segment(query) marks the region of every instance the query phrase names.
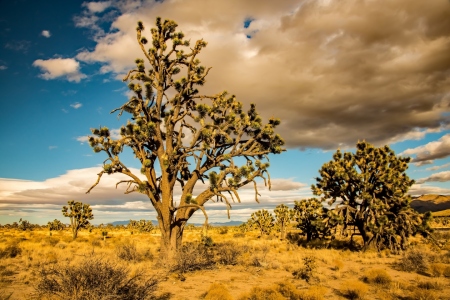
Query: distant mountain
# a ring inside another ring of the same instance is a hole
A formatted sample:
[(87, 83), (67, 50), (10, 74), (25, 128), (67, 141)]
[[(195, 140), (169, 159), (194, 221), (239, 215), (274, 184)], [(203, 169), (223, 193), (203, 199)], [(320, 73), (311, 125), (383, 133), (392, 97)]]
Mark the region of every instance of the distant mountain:
[(436, 212), (445, 210), (450, 209), (450, 195), (443, 195), (429, 194), (427, 195), (422, 195), (418, 197), (414, 197), (411, 203), (411, 207), (417, 211), (421, 213), (428, 212), (426, 211)]
[[(242, 224), (244, 222), (240, 221), (231, 221), (227, 222), (211, 222), (208, 224), (214, 227), (225, 226), (238, 226)], [(111, 224), (115, 226), (122, 225), (128, 225), (129, 221), (130, 220), (125, 221), (115, 221), (107, 224)], [(204, 224), (202, 223), (194, 223), (188, 222), (188, 224), (191, 224), (197, 226), (201, 226)], [(154, 224), (158, 224), (156, 220), (152, 220), (150, 221)]]

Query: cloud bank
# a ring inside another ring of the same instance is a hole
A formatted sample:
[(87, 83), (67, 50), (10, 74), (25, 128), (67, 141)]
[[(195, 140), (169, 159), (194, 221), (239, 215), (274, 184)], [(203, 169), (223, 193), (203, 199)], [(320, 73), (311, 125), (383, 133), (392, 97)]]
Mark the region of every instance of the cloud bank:
[[(100, 71), (104, 73), (122, 74), (133, 67), (134, 58), (143, 56), (135, 40), (136, 20), (142, 20), (147, 27), (144, 35), (150, 38), (149, 29), (154, 26), (156, 16), (177, 21), (180, 28), (191, 41), (202, 38), (210, 44), (199, 56), (204, 65), (213, 67), (201, 92), (214, 93), (226, 89), (247, 104), (254, 102), (265, 117), (276, 116), (282, 119), (280, 131), (290, 147), (316, 147), (324, 149), (353, 146), (357, 140), (363, 139), (376, 144), (393, 143), (408, 139), (422, 139), (428, 132), (439, 131), (449, 123), (450, 79), (447, 75), (450, 70), (450, 2), (439, 0), (423, 1), (395, 0), (381, 5), (375, 1), (255, 1), (224, 1), (189, 0), (156, 2), (110, 2), (118, 12), (111, 27), (112, 31), (96, 36), (96, 49), (81, 51), (76, 58), (85, 62), (102, 64)], [(100, 28), (92, 17), (85, 27)], [(93, 13), (90, 7), (86, 13)]]
[[(115, 190), (116, 182), (128, 178), (122, 174), (104, 175), (97, 186), (89, 194), (85, 193), (95, 182), (102, 167), (94, 167), (82, 169), (71, 170), (60, 176), (48, 179), (42, 182), (25, 180), (0, 178), (0, 217), (3, 223), (16, 221), (17, 218), (23, 217), (32, 222), (43, 224), (55, 218), (62, 219), (61, 208), (70, 200), (79, 201), (90, 204), (93, 209), (95, 218), (93, 223), (97, 224), (120, 220), (135, 219), (156, 219), (156, 214), (147, 197), (139, 193), (123, 194), (127, 186), (121, 185)], [(256, 203), (253, 187), (241, 189), (239, 193), (242, 203), (235, 203), (231, 212), (233, 220), (247, 220), (252, 212), (259, 209), (273, 209), (276, 205), (283, 203), (292, 204), (294, 201), (311, 196), (310, 188), (292, 179), (272, 179), (272, 192), (268, 191), (262, 182), (257, 189), (261, 195), (259, 199), (261, 204)], [(223, 203), (210, 201), (206, 205), (211, 222), (227, 221), (226, 207)], [(207, 186), (198, 181), (194, 195), (204, 190)], [(203, 216), (201, 212), (192, 217), (194, 222), (203, 222)], [(181, 196), (181, 189), (178, 185), (174, 191), (174, 200)], [(140, 174), (140, 170), (129, 168), (135, 174)]]

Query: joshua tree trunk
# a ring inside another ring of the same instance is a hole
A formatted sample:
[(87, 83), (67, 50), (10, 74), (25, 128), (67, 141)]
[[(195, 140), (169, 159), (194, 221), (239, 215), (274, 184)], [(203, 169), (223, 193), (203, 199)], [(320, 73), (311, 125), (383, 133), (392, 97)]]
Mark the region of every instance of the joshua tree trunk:
[(286, 232), (285, 225), (283, 224), (281, 225), (280, 234), (280, 239), (283, 240), (284, 240), (286, 236)]
[(182, 240), (184, 228), (184, 224), (175, 223), (173, 224), (167, 224), (170, 226), (164, 226), (163, 222), (159, 218), (159, 222), (161, 234), (161, 243), (160, 258), (164, 261), (171, 261), (175, 258), (176, 254), (180, 249), (182, 244)]

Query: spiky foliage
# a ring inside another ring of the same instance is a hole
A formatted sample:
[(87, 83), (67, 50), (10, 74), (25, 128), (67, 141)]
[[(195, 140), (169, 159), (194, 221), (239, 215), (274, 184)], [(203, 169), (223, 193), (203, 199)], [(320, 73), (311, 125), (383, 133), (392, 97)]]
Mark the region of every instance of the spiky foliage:
[(90, 224), (89, 220), (92, 220), (94, 217), (92, 211), (89, 204), (84, 204), (80, 202), (76, 202), (73, 200), (68, 201), (68, 206), (63, 206), (62, 212), (65, 217), (69, 217), (73, 236), (75, 240), (77, 237), (78, 231), (83, 228), (87, 228)]
[(275, 218), (275, 225), (280, 231), (280, 239), (284, 240), (286, 235), (286, 229), (289, 225), (294, 215), (294, 211), (287, 206), (283, 204), (279, 204), (274, 210)]
[[(210, 70), (201, 65), (197, 56), (208, 43), (199, 39), (192, 47), (182, 32), (177, 31), (177, 25), (174, 21), (157, 19), (155, 28), (150, 29), (152, 39), (148, 40), (142, 36), (144, 29), (143, 23), (139, 21), (136, 29), (138, 43), (143, 52), (144, 59), (136, 59), (136, 68), (130, 71), (124, 79), (129, 82), (128, 86), (134, 94), (125, 104), (114, 110), (120, 116), (125, 112), (130, 114), (131, 118), (120, 130), (120, 139), (113, 139), (108, 128), (92, 129), (93, 136), (89, 137), (89, 142), (95, 152), (104, 152), (107, 158), (95, 184), (89, 189), (88, 193), (97, 185), (103, 174), (123, 173), (130, 178), (116, 183), (128, 185), (125, 193), (139, 192), (147, 196), (156, 210), (161, 231), (161, 256), (166, 256), (180, 247), (185, 224), (195, 211), (202, 210), (206, 219), (205, 202), (215, 199), (224, 203), (229, 212), (231, 202), (240, 200), (237, 190), (247, 184), (254, 183), (256, 201), (258, 201), (258, 193), (255, 179), (261, 176), (269, 187), (267, 154), (284, 152), (282, 139), (274, 130), (281, 122), (273, 117), (265, 124), (252, 103), (248, 111), (244, 111), (242, 103), (237, 101), (235, 96), (223, 92), (213, 95), (204, 95), (199, 93), (198, 87), (203, 85)], [(132, 172), (119, 157), (125, 147), (130, 148), (141, 163), (141, 172), (146, 178), (142, 179)], [(194, 188), (199, 180), (205, 183), (205, 179), (209, 182), (204, 190), (194, 197)], [(183, 191), (178, 199), (174, 199), (173, 189), (178, 182)], [(237, 157), (245, 157), (245, 165), (238, 165)], [(151, 46), (146, 50), (147, 43)]]
[(142, 220), (138, 221), (134, 220), (130, 220), (129, 224), (127, 226), (128, 229), (134, 231), (139, 231), (140, 233), (144, 232), (149, 233), (151, 233), (155, 228), (153, 224), (150, 220)]
[(63, 230), (65, 227), (65, 225), (60, 221), (56, 219), (54, 221), (50, 222), (47, 223), (47, 227), (49, 230), (50, 231), (56, 231)]
[(270, 233), (273, 228), (275, 224), (275, 219), (271, 213), (264, 209), (260, 210), (257, 210), (259, 211), (252, 213), (251, 217), (248, 221), (248, 223), (252, 224), (252, 226), (260, 231), (261, 236), (265, 234), (267, 235), (270, 234)]
[(32, 230), (34, 226), (34, 225), (29, 222), (30, 221), (25, 220), (24, 221), (21, 217), (18, 224), (18, 227), (16, 227), (20, 230), (26, 231), (27, 230)]
[(366, 246), (373, 242), (377, 248), (388, 247), (392, 249), (403, 248), (407, 245), (407, 238), (418, 231), (422, 222), (421, 216), (410, 207), (411, 197), (406, 193), (414, 182), (406, 174), (410, 157), (397, 157), (394, 152), (387, 146), (378, 148), (364, 141), (356, 144), (356, 153), (347, 152), (343, 154), (338, 150), (333, 156), (333, 160), (324, 164), (319, 171), (320, 177), (316, 178), (317, 184), (312, 186), (313, 193), (319, 196), (330, 205), (335, 204), (334, 212), (343, 220), (345, 230), (350, 226), (356, 226)]
[(315, 198), (308, 199), (303, 199), (299, 201), (295, 201), (294, 211), (295, 213), (293, 218), (297, 224), (297, 228), (301, 230), (303, 235), (306, 236), (308, 242), (313, 239), (329, 237), (332, 233), (332, 230), (338, 223), (337, 217), (324, 207), (319, 199)]

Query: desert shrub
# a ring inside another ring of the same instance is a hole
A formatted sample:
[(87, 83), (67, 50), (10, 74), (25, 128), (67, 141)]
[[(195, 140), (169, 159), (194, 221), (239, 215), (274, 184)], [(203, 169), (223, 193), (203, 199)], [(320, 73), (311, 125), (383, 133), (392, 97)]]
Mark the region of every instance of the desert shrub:
[(9, 300), (11, 297), (13, 293), (9, 293), (9, 294), (4, 291), (0, 291), (0, 300)]
[(374, 284), (383, 285), (388, 285), (392, 282), (392, 278), (391, 277), (387, 272), (386, 270), (382, 269), (373, 269), (366, 272), (363, 278), (365, 282)]
[(49, 237), (48, 237), (44, 239), (43, 238), (42, 244), (44, 245), (48, 245), (52, 247), (53, 247), (59, 243), (59, 239), (51, 236)]
[(332, 262), (332, 270), (337, 271), (342, 270), (344, 266), (344, 263), (339, 259), (333, 259)]
[(400, 269), (403, 271), (410, 272), (425, 272), (428, 268), (428, 263), (430, 259), (429, 254), (423, 251), (415, 249), (409, 251), (407, 251), (400, 260), (398, 264)]
[(172, 271), (177, 271), (181, 273), (198, 270), (205, 269), (210, 269), (214, 267), (214, 255), (211, 248), (207, 247), (203, 244), (191, 243), (184, 244), (176, 255), (175, 259), (175, 263), (172, 267)]
[(326, 291), (325, 287), (315, 286), (311, 287), (305, 290), (298, 290), (292, 283), (286, 282), (282, 282), (277, 284), (277, 288), (278, 292), (288, 300), (322, 300)]
[(357, 299), (363, 299), (365, 295), (368, 292), (369, 288), (366, 284), (360, 281), (356, 280), (352, 280), (345, 282), (341, 287), (341, 291), (343, 295), (350, 299), (356, 300)]
[(446, 266), (445, 270), (444, 268), (443, 276), (448, 277), (450, 277), (450, 266)]
[(157, 285), (157, 280), (153, 278), (148, 279), (144, 279), (142, 272), (135, 272), (131, 275), (129, 269), (124, 266), (99, 258), (93, 257), (88, 257), (73, 265), (67, 264), (61, 264), (39, 269), (39, 280), (36, 287), (37, 291), (40, 296), (55, 297), (59, 299), (93, 300), (108, 299), (152, 299)]
[(294, 277), (297, 279), (303, 279), (307, 282), (311, 282), (310, 281), (314, 276), (315, 271), (317, 267), (316, 264), (316, 258), (313, 256), (308, 256), (303, 258), (303, 260), (304, 266), (297, 270), (293, 272)]
[(245, 237), (245, 233), (234, 233), (233, 236), (235, 238), (244, 238)]
[(201, 240), (201, 244), (202, 244), (207, 247), (211, 247), (214, 246), (214, 242), (211, 236), (203, 235), (202, 234)]
[(411, 297), (406, 299), (417, 300), (436, 300), (440, 299), (435, 291), (418, 288), (415, 288), (412, 290)]
[(254, 287), (251, 291), (242, 295), (237, 299), (242, 300), (262, 300), (260, 299), (269, 300), (283, 300), (287, 299), (275, 289), (273, 288), (269, 288)]
[(228, 241), (223, 243), (219, 244), (216, 245), (217, 256), (216, 260), (220, 263), (226, 265), (236, 265), (238, 262), (239, 257), (240, 257), (244, 250), (244, 247), (241, 246), (232, 241)]
[(126, 242), (120, 244), (116, 246), (115, 250), (116, 256), (120, 259), (127, 261), (136, 261), (136, 262), (141, 260), (141, 255), (138, 253), (137, 248), (135, 243)]
[(230, 293), (228, 289), (223, 284), (217, 283), (212, 283), (210, 287), (204, 298), (204, 300), (233, 300), (233, 298)]
[(3, 258), (14, 258), (21, 254), (22, 253), (22, 249), (17, 245), (19, 244), (12, 244), (7, 246), (3, 249), (0, 249), (0, 259)]
[(227, 234), (229, 229), (226, 227), (221, 227), (219, 228), (218, 229), (218, 233), (222, 235)]
[(448, 266), (442, 263), (431, 263), (429, 266), (429, 273), (434, 277), (439, 277), (444, 275), (446, 268), (448, 268)]
[(417, 283), (417, 287), (426, 290), (441, 290), (444, 288), (444, 284), (441, 282), (434, 280), (432, 281), (420, 281)]

